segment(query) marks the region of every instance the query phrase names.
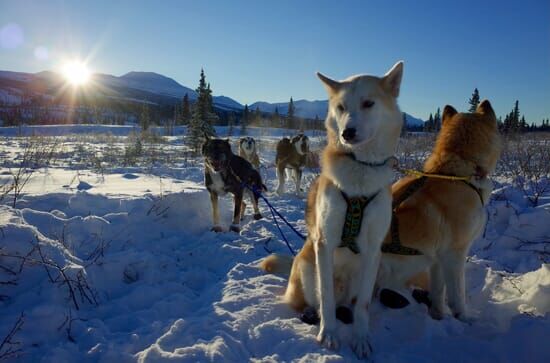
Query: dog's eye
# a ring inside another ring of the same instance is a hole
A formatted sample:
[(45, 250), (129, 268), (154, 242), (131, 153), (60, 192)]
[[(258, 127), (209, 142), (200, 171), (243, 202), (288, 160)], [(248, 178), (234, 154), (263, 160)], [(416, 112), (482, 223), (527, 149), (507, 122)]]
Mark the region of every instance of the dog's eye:
[(337, 106), (337, 110), (340, 112), (344, 112), (345, 108), (344, 108), (343, 104), (338, 104)]
[(374, 101), (368, 100), (364, 100), (362, 104), (362, 108), (367, 109), (372, 107), (375, 103)]

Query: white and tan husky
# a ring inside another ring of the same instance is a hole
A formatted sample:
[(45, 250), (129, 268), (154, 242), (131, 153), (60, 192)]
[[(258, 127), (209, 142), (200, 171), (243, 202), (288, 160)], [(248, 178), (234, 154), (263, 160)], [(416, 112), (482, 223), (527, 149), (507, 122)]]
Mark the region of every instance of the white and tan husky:
[[(321, 175), (312, 186), (308, 195), (306, 218), (308, 230), (308, 238), (303, 248), (293, 261), (285, 298), (286, 302), (299, 311), (309, 308), (318, 309), (320, 317), (320, 328), (317, 339), (324, 347), (338, 349), (340, 340), (337, 334), (336, 307), (353, 307), (352, 348), (359, 358), (368, 357), (372, 350), (369, 340), (369, 308), (381, 255), (380, 248), (390, 225), (391, 215), (391, 193), (390, 189), (395, 161), (394, 155), (403, 121), (402, 114), (397, 104), (404, 64), (400, 61), (383, 77), (364, 75), (354, 76), (342, 81), (334, 81), (318, 73), (329, 94), (329, 109), (325, 124), (327, 130), (328, 144), (323, 153)], [(366, 201), (361, 217), (356, 220), (355, 238), (351, 238), (351, 242), (343, 237), (351, 201)], [(261, 267), (267, 271), (278, 272), (290, 267), (289, 259), (278, 255), (272, 255), (262, 262)]]

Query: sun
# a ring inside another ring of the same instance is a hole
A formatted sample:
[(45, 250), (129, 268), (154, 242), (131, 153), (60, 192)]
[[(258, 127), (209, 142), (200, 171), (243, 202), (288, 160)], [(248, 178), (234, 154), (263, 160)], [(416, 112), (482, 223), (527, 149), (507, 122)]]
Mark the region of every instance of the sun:
[(64, 64), (62, 68), (62, 72), (64, 76), (68, 82), (75, 86), (80, 86), (85, 85), (89, 81), (90, 77), (90, 72), (84, 63), (79, 61), (71, 61)]

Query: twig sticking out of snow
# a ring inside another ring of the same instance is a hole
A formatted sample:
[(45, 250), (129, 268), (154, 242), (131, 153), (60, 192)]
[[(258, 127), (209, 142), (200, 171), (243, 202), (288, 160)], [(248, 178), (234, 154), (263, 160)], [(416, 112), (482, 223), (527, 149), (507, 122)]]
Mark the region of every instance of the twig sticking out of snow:
[[(80, 309), (77, 297), (77, 292), (82, 303), (86, 302), (98, 306), (96, 295), (93, 290), (89, 285), (85, 276), (82, 270), (78, 271), (73, 278), (66, 273), (70, 265), (62, 267), (54, 261), (44, 255), (38, 241), (26, 256), (23, 256), (0, 252), (0, 257), (11, 258), (16, 259), (21, 261), (19, 274), (25, 265), (38, 265), (43, 266), (50, 282), (53, 283), (67, 286), (70, 298), (76, 310)], [(36, 251), (39, 255), (39, 259), (31, 257)], [(52, 270), (57, 272), (57, 276), (52, 275)]]
[(23, 353), (20, 342), (14, 340), (15, 336), (21, 329), (24, 323), (24, 313), (22, 312), (19, 316), (15, 323), (5, 337), (0, 345), (0, 360), (6, 360), (14, 358), (18, 356)]

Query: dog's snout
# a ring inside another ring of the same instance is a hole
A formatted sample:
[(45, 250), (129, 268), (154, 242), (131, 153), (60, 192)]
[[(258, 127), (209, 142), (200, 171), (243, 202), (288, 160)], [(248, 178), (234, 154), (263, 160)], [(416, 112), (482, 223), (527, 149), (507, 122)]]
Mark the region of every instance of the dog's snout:
[(342, 135), (343, 139), (347, 141), (351, 141), (355, 138), (356, 134), (356, 129), (354, 128), (346, 128), (342, 133)]

